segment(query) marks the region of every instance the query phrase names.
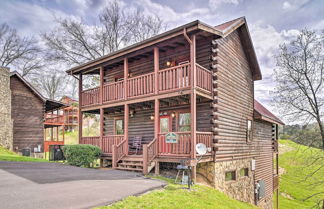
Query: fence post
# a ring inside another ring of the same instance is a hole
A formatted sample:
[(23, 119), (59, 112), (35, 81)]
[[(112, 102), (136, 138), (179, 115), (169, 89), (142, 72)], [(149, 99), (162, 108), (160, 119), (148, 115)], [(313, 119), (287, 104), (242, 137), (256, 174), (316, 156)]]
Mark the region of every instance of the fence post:
[(147, 144), (144, 144), (143, 147), (143, 173), (145, 176), (148, 172), (148, 149)]

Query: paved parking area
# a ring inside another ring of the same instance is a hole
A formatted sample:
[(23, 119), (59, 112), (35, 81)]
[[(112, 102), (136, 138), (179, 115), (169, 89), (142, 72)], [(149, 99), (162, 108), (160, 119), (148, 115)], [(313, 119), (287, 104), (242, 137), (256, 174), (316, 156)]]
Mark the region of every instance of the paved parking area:
[(156, 180), (147, 179), (138, 173), (114, 170), (105, 170), (81, 168), (71, 166), (57, 163), (21, 162), (8, 162), (0, 161), (0, 207), (5, 209), (32, 208), (32, 209), (45, 208), (49, 209), (54, 208), (90, 208), (102, 205), (107, 205), (131, 195), (138, 195), (153, 189), (163, 187), (166, 183)]

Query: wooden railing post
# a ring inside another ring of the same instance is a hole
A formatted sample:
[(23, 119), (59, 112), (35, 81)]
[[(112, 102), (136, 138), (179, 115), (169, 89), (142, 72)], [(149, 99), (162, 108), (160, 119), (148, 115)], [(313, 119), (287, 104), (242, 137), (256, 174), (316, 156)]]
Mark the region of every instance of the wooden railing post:
[(148, 172), (148, 148), (147, 144), (144, 144), (143, 147), (143, 173), (145, 176)]
[(104, 67), (101, 66), (100, 69), (100, 85), (99, 89), (100, 87), (99, 96), (99, 103), (102, 104), (103, 104), (103, 93), (104, 77)]
[(124, 59), (124, 99), (126, 100), (128, 96), (127, 94), (128, 90), (128, 84), (127, 82), (129, 70), (128, 69), (128, 59), (126, 56)]
[(155, 81), (154, 79), (154, 91), (157, 96), (159, 90), (158, 87), (159, 84), (158, 81), (159, 63), (159, 49), (160, 48), (156, 47), (154, 49), (154, 76)]
[(118, 145), (114, 144), (112, 146), (112, 168), (116, 168), (117, 166), (117, 146)]

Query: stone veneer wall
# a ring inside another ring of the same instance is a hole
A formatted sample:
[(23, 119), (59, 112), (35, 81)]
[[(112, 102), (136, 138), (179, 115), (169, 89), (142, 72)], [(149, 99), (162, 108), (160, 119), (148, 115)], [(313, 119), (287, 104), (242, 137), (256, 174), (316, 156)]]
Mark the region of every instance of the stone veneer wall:
[(10, 80), (10, 72), (8, 68), (0, 67), (0, 125), (0, 146), (4, 147), (11, 150), (13, 149), (13, 125), (11, 117), (11, 101)]
[[(197, 169), (197, 182), (207, 184), (225, 193), (231, 197), (238, 200), (254, 204), (254, 182), (253, 173), (251, 170), (251, 159), (241, 159), (243, 160), (238, 160), (219, 162), (213, 163), (215, 162), (202, 163), (198, 164)], [(225, 172), (234, 170), (236, 171), (236, 181), (225, 181)], [(239, 172), (241, 168), (249, 168), (249, 176), (240, 176)]]

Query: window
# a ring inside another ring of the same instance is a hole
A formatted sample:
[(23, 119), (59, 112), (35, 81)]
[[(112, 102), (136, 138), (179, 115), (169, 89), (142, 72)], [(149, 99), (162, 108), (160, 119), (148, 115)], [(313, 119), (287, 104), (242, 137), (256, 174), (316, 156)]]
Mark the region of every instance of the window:
[(123, 119), (116, 119), (115, 122), (115, 134), (118, 135), (123, 135), (124, 133), (123, 123)]
[(249, 169), (247, 168), (241, 168), (239, 172), (240, 174), (240, 176), (249, 176)]
[(190, 131), (191, 129), (191, 117), (190, 113), (180, 113), (179, 116), (178, 124), (178, 128), (180, 132)]
[(236, 179), (236, 172), (234, 171), (228, 171), (226, 172), (225, 173), (225, 181), (237, 180)]
[(247, 120), (247, 129), (246, 136), (247, 142), (251, 142), (252, 140), (252, 121), (251, 120)]

